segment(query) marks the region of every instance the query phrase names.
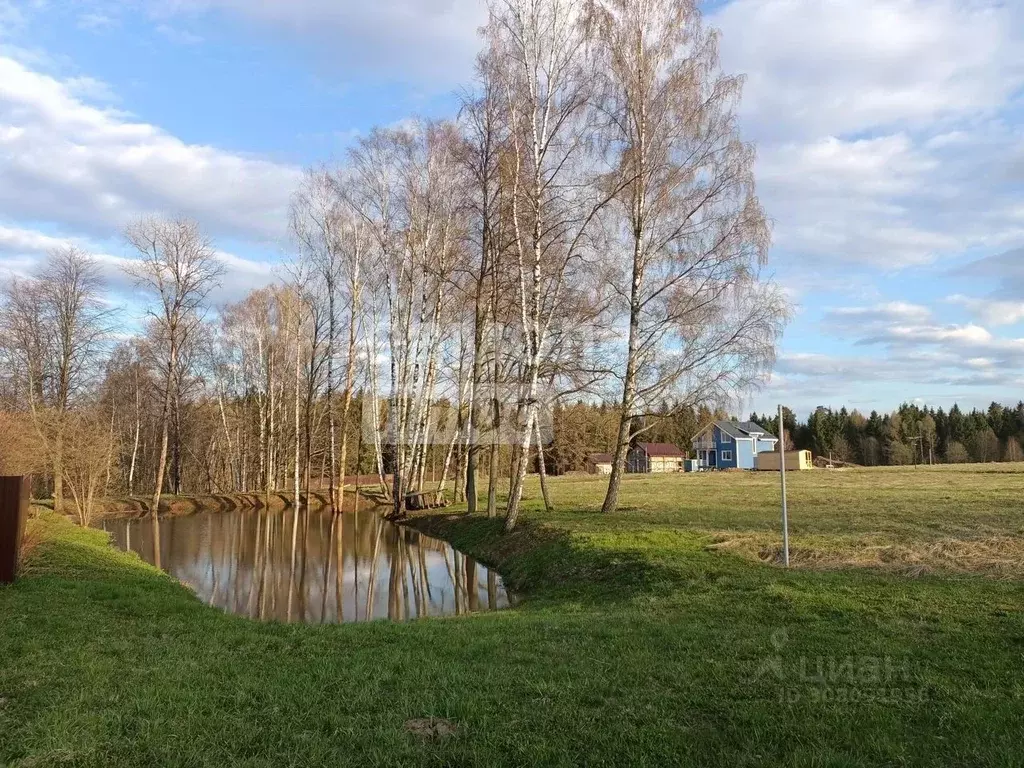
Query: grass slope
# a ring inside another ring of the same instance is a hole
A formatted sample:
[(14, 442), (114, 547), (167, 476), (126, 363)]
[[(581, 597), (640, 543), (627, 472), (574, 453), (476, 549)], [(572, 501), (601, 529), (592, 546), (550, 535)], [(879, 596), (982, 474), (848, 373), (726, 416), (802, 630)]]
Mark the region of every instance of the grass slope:
[[(462, 618), (322, 627), (253, 623), (203, 606), (175, 581), (107, 544), (105, 536), (47, 515), (25, 579), (0, 592), (0, 761), (20, 765), (361, 765), (1020, 765), (1020, 724), (1024, 719), (1024, 599), (1019, 581), (976, 576), (907, 578), (870, 570), (784, 570), (707, 546), (719, 530), (768, 534), (774, 519), (769, 479), (751, 474), (629, 480), (622, 512), (608, 517), (587, 512), (599, 501), (599, 484), (571, 478), (554, 485), (560, 511), (548, 515), (529, 501), (523, 530), (502, 538), (497, 521), (454, 515), (420, 517), (411, 524), (449, 538), (466, 551), (494, 564), (529, 597), (520, 609)], [(925, 492), (904, 474), (879, 472), (795, 480), (792, 501), (796, 535), (943, 538), (1011, 534), (1021, 515), (1003, 476), (950, 475)], [(407, 720), (441, 717), (455, 724), (454, 735), (428, 740), (408, 731)], [(851, 490), (861, 490), (873, 505), (889, 504), (890, 515), (853, 505)]]

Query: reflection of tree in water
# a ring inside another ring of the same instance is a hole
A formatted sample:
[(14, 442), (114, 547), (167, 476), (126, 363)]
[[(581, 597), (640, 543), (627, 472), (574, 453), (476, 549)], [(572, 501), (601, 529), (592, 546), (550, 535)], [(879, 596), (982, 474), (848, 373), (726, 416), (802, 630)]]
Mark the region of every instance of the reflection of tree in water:
[(107, 522), (118, 546), (135, 551), (154, 564), (159, 560), (164, 569), (195, 590), (200, 599), (225, 610), (258, 619), (313, 622), (359, 621), (385, 617), (398, 620), (499, 608), (508, 604), (508, 598), (497, 576), (443, 542), (385, 521), (371, 509), (336, 515), (326, 512), (288, 510), (282, 512), (244, 511), (199, 514), (161, 520), (157, 527), (149, 520)]

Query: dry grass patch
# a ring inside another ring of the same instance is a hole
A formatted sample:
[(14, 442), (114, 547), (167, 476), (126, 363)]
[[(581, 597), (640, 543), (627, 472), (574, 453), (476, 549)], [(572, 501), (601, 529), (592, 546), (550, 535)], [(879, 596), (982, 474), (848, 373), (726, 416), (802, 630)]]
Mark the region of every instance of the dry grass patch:
[[(952, 538), (905, 543), (872, 536), (848, 536), (826, 537), (802, 536), (790, 539), (790, 566), (827, 570), (846, 568), (868, 568), (914, 576), (930, 573), (979, 575), (991, 578), (1010, 579), (1024, 579), (1024, 538), (1009, 536), (994, 536), (969, 540)], [(734, 552), (748, 558), (774, 564), (782, 564), (782, 542), (762, 534), (719, 532), (708, 550)]]
[(31, 516), (26, 520), (22, 536), (20, 555), (22, 565), (30, 559), (33, 552), (45, 538), (45, 529), (35, 517), (40, 509), (33, 507), (30, 513)]

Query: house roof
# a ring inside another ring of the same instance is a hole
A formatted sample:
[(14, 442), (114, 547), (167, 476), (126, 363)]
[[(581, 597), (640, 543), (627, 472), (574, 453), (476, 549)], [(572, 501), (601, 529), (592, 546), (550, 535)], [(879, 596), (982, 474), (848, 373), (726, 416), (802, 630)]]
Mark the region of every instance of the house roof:
[(749, 438), (752, 433), (760, 433), (760, 439), (769, 440), (777, 440), (777, 438), (755, 422), (748, 421), (742, 422), (736, 422), (723, 420), (719, 420), (711, 423), (702, 429), (694, 436), (694, 440), (712, 426), (718, 426), (721, 431), (734, 438)]
[(638, 445), (648, 456), (665, 457), (681, 457), (685, 455), (683, 451), (678, 446), (668, 443), (638, 443)]
[(746, 421), (744, 422), (739, 422), (737, 426), (745, 433), (749, 434), (754, 432), (761, 433), (760, 436), (765, 439), (778, 439), (763, 427), (752, 421)]
[(588, 459), (595, 464), (608, 463), (610, 464), (613, 460), (612, 454), (608, 453), (594, 453), (588, 455)]

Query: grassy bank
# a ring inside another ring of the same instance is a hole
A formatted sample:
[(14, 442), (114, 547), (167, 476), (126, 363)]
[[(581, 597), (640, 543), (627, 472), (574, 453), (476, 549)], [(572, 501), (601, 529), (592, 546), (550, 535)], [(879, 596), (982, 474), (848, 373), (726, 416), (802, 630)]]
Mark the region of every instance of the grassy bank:
[[(821, 569), (858, 567), (914, 575), (933, 572), (949, 575), (972, 573), (998, 578), (1024, 578), (1024, 463), (826, 471), (789, 472), (788, 491), (792, 557), (794, 565)], [(627, 475), (622, 486), (618, 515), (599, 515), (608, 478), (585, 476), (555, 478), (549, 483), (555, 514), (544, 514), (536, 481), (528, 483), (524, 519), (555, 527), (583, 539), (598, 541), (604, 537), (610, 546), (652, 550), (651, 541), (687, 531), (703, 536), (706, 545), (756, 560), (776, 562), (780, 553), (780, 494), (778, 473), (721, 472), (667, 475)]]
[[(102, 533), (79, 529), (52, 515), (46, 515), (24, 579), (0, 592), (0, 761), (23, 765), (668, 765), (1009, 765), (1019, 761), (1019, 724), (1024, 716), (1024, 601), (1019, 580), (929, 568), (913, 578), (872, 568), (779, 568), (761, 562), (757, 553), (715, 547), (720, 535), (772, 537), (776, 518), (771, 477), (724, 474), (628, 481), (618, 515), (597, 515), (601, 486), (585, 477), (553, 483), (557, 510), (549, 515), (530, 499), (521, 532), (500, 537), (497, 521), (447, 514), (416, 518), (411, 524), (447, 538), (498, 567), (528, 598), (517, 610), (406, 624), (319, 626), (257, 624), (204, 607), (171, 578), (108, 546)], [(962, 472), (915, 480), (904, 472), (840, 473), (793, 477), (794, 540), (851, 541), (867, 536), (912, 545), (1020, 536), (1022, 475)], [(415, 721), (441, 717), (455, 732), (431, 738)]]

